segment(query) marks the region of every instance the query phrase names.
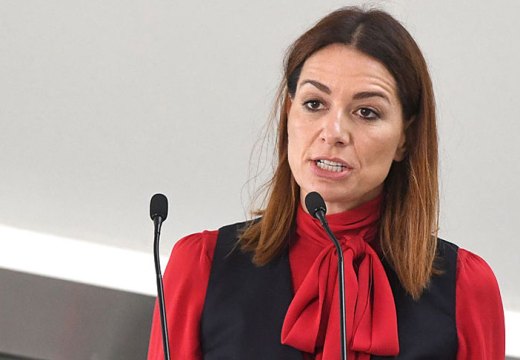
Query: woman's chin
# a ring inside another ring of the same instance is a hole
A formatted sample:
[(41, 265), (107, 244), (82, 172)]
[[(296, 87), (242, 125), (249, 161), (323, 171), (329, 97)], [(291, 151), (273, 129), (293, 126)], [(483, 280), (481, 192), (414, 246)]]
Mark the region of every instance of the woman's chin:
[(360, 195), (345, 191), (331, 191), (331, 189), (325, 189), (320, 189), (312, 190), (319, 193), (323, 198), (326, 204), (327, 208), (327, 214), (332, 214), (342, 212), (353, 209), (375, 198), (380, 194), (382, 189), (378, 188), (364, 194)]

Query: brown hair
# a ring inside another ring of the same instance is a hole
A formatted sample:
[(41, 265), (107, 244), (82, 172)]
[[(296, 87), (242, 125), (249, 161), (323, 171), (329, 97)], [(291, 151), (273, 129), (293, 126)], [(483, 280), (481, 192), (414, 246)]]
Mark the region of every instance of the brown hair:
[(251, 224), (240, 237), (241, 249), (254, 252), (253, 261), (259, 265), (267, 264), (287, 246), (289, 235), (294, 225), (296, 211), (299, 201), (299, 188), (292, 175), (288, 161), (287, 114), (288, 102), (295, 92), (300, 73), (306, 59), (322, 48), (335, 43), (348, 45), (381, 62), (393, 76), (396, 82), (406, 129), (406, 157), (400, 162), (394, 162), (385, 181), (385, 197), (379, 231), (382, 252), (395, 270), (403, 286), (411, 296), (417, 299), (427, 285), (432, 274), (436, 250), (438, 218), (438, 181), (437, 176), (438, 152), (434, 97), (426, 63), (415, 41), (402, 25), (390, 15), (380, 10), (365, 10), (350, 7), (338, 10), (328, 15), (300, 37), (289, 49), (285, 59), (285, 72), (278, 94), (275, 110), (279, 118), (277, 134), (277, 167), (268, 185), (267, 203), (265, 209), (255, 212), (263, 218)]

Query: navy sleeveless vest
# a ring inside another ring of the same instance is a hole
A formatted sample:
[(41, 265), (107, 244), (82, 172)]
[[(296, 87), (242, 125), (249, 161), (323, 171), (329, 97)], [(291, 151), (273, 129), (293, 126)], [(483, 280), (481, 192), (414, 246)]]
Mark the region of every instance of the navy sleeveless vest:
[[(291, 274), (287, 249), (275, 260), (262, 267), (255, 266), (251, 260), (251, 254), (242, 252), (236, 247), (238, 230), (243, 227), (244, 222), (223, 227), (219, 231), (201, 321), (201, 345), (205, 360), (242, 359), (255, 360), (303, 360), (302, 354), (298, 350), (280, 343), (281, 330), (285, 315), (293, 296)], [(395, 273), (387, 263), (383, 261), (396, 303), (399, 336), (400, 354), (395, 357), (371, 356), (373, 360), (394, 358), (403, 360), (432, 359), (456, 359), (458, 345), (455, 318), (455, 301), (457, 246), (440, 239), (438, 245), (438, 268), (442, 269), (443, 273), (432, 278), (429, 286), (418, 301), (414, 301), (401, 286)]]

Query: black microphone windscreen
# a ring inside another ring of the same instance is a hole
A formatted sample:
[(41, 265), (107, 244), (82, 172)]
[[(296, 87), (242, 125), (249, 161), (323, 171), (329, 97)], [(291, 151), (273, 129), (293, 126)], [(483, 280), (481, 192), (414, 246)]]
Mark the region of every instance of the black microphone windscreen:
[(317, 218), (316, 213), (319, 211), (323, 211), (324, 215), (326, 212), (326, 205), (324, 200), (320, 194), (316, 192), (311, 192), (306, 195), (305, 200), (305, 204), (308, 211), (313, 217)]
[(158, 216), (160, 216), (163, 222), (167, 217), (168, 213), (168, 201), (165, 195), (159, 193), (154, 195), (153, 195), (150, 202), (150, 216), (153, 221)]

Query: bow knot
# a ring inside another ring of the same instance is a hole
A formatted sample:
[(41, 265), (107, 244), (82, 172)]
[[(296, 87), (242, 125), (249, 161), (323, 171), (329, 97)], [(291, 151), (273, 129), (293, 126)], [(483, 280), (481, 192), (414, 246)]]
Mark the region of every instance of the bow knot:
[(355, 261), (361, 257), (364, 257), (366, 247), (368, 246), (361, 234), (357, 234), (350, 237), (344, 237), (340, 240), (340, 244), (344, 253), (350, 251), (352, 252), (352, 257)]

